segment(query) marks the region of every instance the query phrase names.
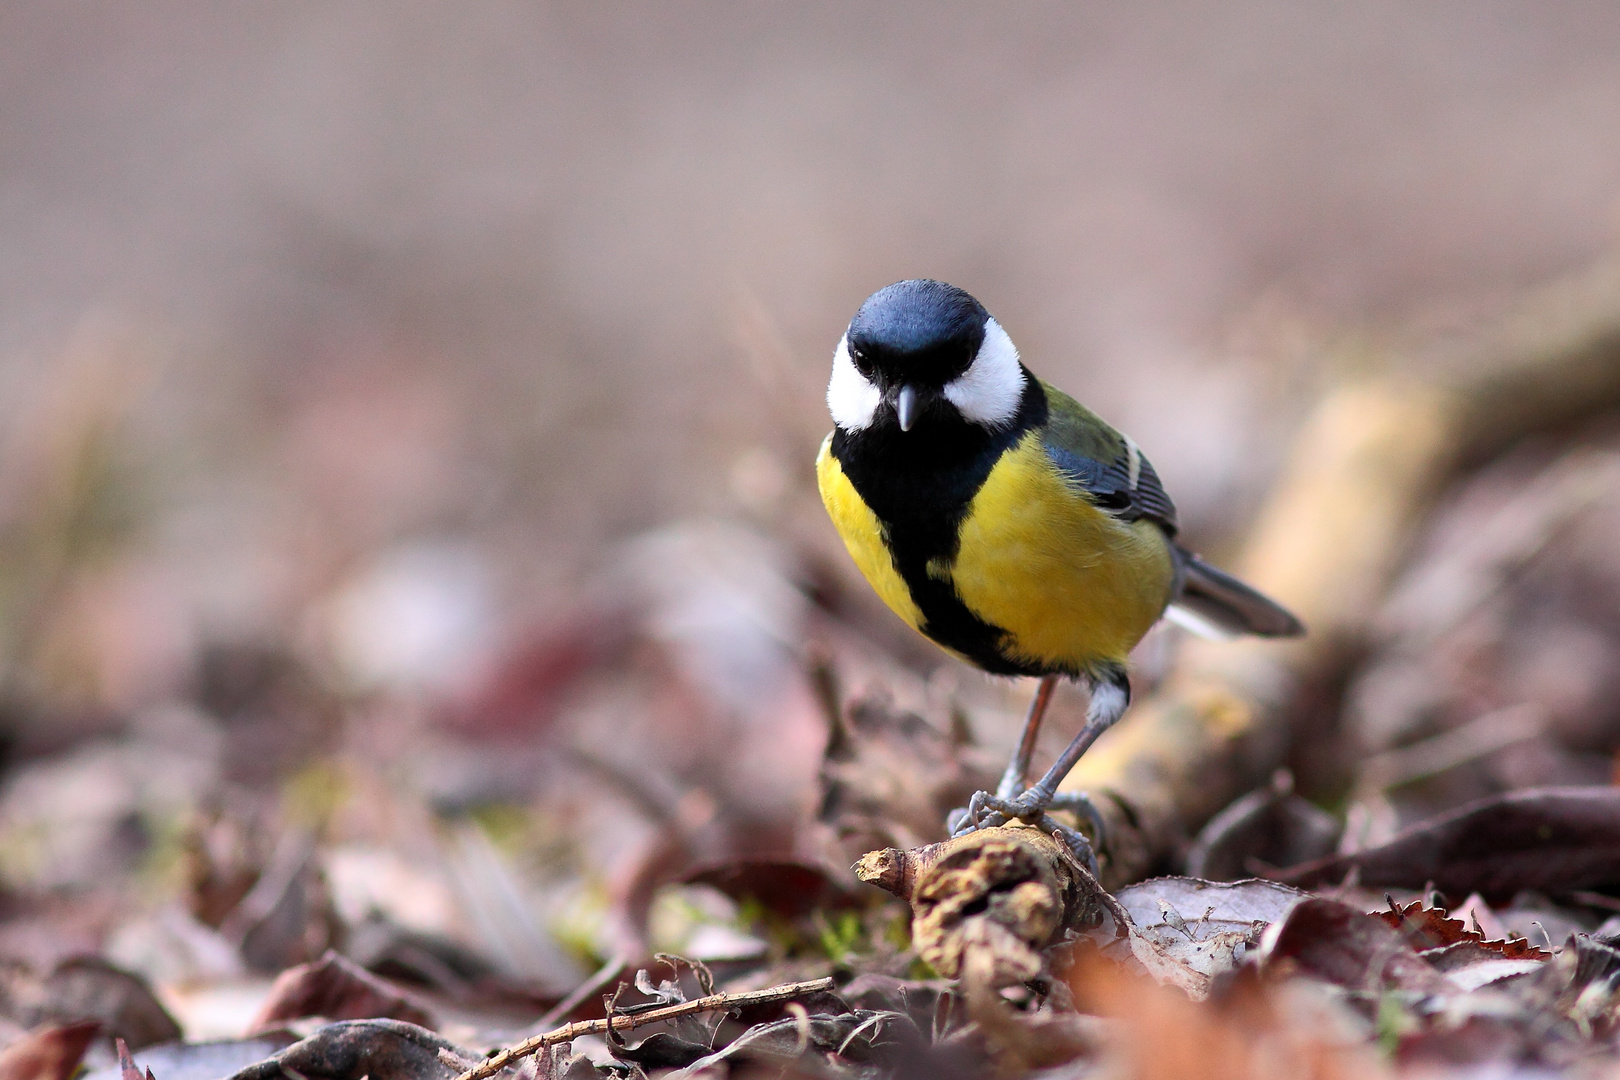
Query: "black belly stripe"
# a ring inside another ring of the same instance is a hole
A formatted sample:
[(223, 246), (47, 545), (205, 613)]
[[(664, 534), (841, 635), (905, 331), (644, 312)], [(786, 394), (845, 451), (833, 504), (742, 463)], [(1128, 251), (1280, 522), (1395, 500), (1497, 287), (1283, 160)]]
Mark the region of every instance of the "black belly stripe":
[(980, 618), (964, 604), (952, 585), (928, 575), (928, 563), (938, 560), (948, 564), (956, 557), (961, 525), (972, 499), (1003, 454), (1016, 445), (1028, 431), (1046, 421), (1046, 400), (1037, 380), (1029, 378), (1017, 423), (996, 433), (970, 423), (923, 425), (905, 434), (890, 424), (851, 434), (836, 429), (830, 449), (850, 483), (883, 525), (893, 563), (924, 619), (921, 631), (937, 643), (961, 654), (994, 675), (1043, 675), (1047, 669), (1007, 656), (1008, 632)]

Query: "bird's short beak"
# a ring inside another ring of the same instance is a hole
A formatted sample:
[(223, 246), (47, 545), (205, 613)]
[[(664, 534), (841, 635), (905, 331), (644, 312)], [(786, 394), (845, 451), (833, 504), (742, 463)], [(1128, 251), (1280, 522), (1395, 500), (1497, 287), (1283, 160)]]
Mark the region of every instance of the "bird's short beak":
[(895, 406), (898, 422), (902, 431), (909, 431), (915, 421), (917, 412), (917, 392), (911, 385), (903, 385), (898, 393)]

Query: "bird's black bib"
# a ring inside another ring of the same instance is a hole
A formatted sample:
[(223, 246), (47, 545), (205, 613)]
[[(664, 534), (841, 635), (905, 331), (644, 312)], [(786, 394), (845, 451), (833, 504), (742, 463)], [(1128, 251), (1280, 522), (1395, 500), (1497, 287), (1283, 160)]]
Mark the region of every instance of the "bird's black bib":
[(929, 574), (929, 564), (948, 566), (957, 555), (961, 525), (972, 501), (1003, 454), (1018, 444), (1027, 432), (1047, 422), (1047, 401), (1038, 379), (1028, 378), (1015, 423), (995, 432), (976, 425), (928, 426), (908, 433), (887, 425), (854, 432), (835, 429), (829, 449), (851, 485), (880, 521), (893, 564), (925, 621), (919, 629), (929, 638), (996, 675), (1042, 675), (1045, 670), (1005, 656), (1006, 631), (980, 618), (963, 603), (951, 582)]

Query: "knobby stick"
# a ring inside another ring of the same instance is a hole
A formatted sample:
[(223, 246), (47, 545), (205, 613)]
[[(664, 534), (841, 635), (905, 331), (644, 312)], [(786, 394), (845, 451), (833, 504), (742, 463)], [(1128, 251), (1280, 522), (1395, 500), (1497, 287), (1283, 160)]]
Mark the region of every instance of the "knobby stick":
[(692, 1014), (787, 1000), (815, 992), (832, 990), (835, 982), (830, 977), (805, 982), (785, 984), (761, 990), (741, 993), (719, 993), (682, 1003), (631, 1015), (615, 1014), (608, 1018), (575, 1022), (533, 1037), (500, 1051), (457, 1076), (454, 1080), (486, 1080), (513, 1062), (547, 1047), (564, 1043), (583, 1035), (629, 1030), (651, 1023)]

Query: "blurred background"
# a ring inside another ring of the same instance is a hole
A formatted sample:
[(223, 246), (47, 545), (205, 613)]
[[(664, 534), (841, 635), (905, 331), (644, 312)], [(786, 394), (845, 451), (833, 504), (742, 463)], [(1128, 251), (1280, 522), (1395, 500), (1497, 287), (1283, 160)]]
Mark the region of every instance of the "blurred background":
[[(1239, 545), (1316, 399), (1379, 355), (1398, 369), (1511, 307), (1522, 293), (1608, 258), (1620, 225), (1620, 8), (1601, 2), (1189, 3), (1138, 5), (740, 5), (12, 3), (0, 10), (0, 951), (14, 965), (6, 1023), (28, 1025), (33, 980), (75, 955), (98, 954), (149, 979), (188, 1035), (239, 1033), (274, 972), (338, 944), (372, 968), (530, 1017), (613, 955), (657, 945), (723, 961), (783, 947), (726, 883), (668, 889), (762, 859), (794, 862), (814, 889), (840, 889), (824, 812), (828, 701), (869, 690), (1000, 755), (1026, 691), (964, 671), (908, 635), (856, 579), (817, 503), (810, 464), (829, 423), (821, 399), (833, 344), (865, 295), (903, 276), (937, 276), (974, 292), (1010, 331), (1030, 366), (1136, 437), (1178, 502), (1190, 544), (1218, 557)], [(1382, 629), (1357, 644), (1320, 716), (1350, 716), (1352, 744), (1381, 752), (1494, 714), (1472, 767), (1408, 795), (1422, 810), (1526, 782), (1607, 782), (1620, 736), (1620, 505), (1614, 417), (1597, 416), (1481, 463), (1435, 500)], [(1464, 566), (1491, 602), (1439, 628), (1422, 622), (1424, 581)], [(1178, 640), (1156, 632), (1139, 657), (1144, 687), (1171, 662)], [(1352, 779), (1317, 762), (1315, 796), (1340, 811)], [(926, 840), (932, 794), (908, 834)]]

